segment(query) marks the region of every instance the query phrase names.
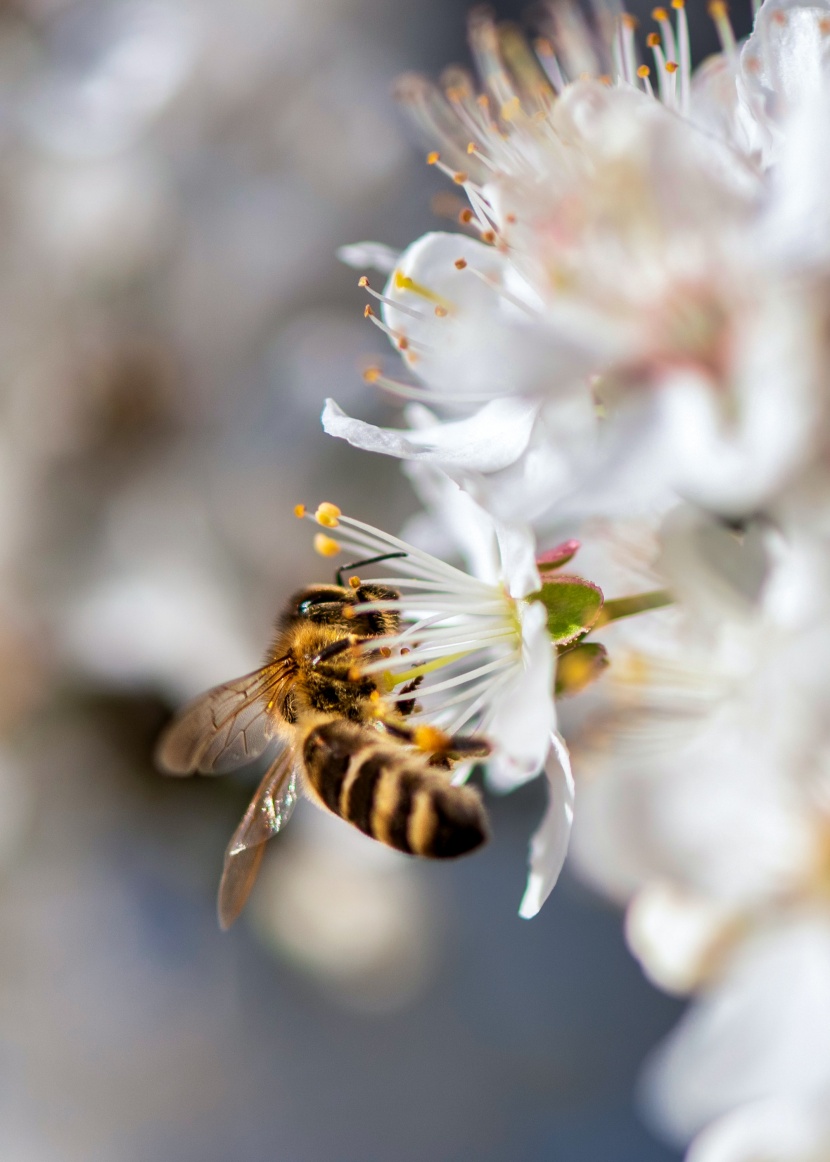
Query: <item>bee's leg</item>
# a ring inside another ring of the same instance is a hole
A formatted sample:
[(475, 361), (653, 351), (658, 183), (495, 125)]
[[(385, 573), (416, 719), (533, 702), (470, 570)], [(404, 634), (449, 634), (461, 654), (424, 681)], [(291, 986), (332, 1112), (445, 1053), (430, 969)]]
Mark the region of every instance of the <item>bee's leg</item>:
[(347, 636), (329, 645), (312, 658), (311, 665), (314, 669), (322, 663), (334, 657), (359, 644), (363, 639), (355, 635), (347, 635)]
[(447, 765), (464, 758), (485, 758), (491, 753), (490, 744), (484, 739), (477, 736), (449, 735), (432, 726), (410, 726), (381, 717), (377, 719), (388, 733), (419, 748), (433, 757), (429, 760), (437, 765)]
[(347, 570), (360, 568), (364, 566), (380, 562), (391, 559), (404, 557), (408, 555), (406, 552), (400, 551), (380, 555), (342, 565), (336, 571), (335, 575), (337, 584), (343, 588), (347, 587), (343, 580), (343, 573)]

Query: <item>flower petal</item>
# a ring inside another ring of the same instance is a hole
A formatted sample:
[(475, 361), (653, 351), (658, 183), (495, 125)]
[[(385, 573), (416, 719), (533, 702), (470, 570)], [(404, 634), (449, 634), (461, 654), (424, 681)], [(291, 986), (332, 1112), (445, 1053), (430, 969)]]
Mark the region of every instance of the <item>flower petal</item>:
[(545, 772), (548, 782), (549, 803), (542, 821), (531, 842), (529, 877), (519, 911), (521, 918), (529, 919), (537, 914), (558, 880), (567, 852), (573, 819), (575, 786), (568, 752), (562, 737), (555, 733), (551, 740), (551, 748), (545, 766)]

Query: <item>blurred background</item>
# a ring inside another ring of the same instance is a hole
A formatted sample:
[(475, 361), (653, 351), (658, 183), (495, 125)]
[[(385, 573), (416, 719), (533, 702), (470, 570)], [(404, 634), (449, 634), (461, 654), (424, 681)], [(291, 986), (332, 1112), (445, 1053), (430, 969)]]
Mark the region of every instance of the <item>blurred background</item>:
[[(450, 867), (423, 866), (384, 850), (304, 803), (270, 852), (251, 907), (230, 935), (216, 927), (215, 894), (224, 848), (253, 790), (245, 779), (166, 781), (153, 770), (150, 752), (161, 725), (184, 699), (257, 664), (277, 608), (296, 585), (328, 576), (291, 507), (326, 499), (393, 531), (416, 507), (395, 462), (364, 456), (322, 435), (317, 417), (326, 394), (368, 419), (396, 422), (397, 411), (364, 386), (359, 372), (380, 348), (352, 271), (336, 263), (336, 246), (369, 237), (400, 247), (441, 222), (443, 185), (389, 97), (395, 75), (412, 67), (432, 73), (465, 56), (465, 0), (5, 0), (0, 10), (0, 690), (0, 1157), (6, 1162), (223, 1162), (230, 1159), (330, 1162), (665, 1161), (677, 1156), (639, 1124), (634, 1096), (638, 1064), (677, 1016), (678, 1006), (650, 989), (624, 948), (618, 915), (567, 877), (536, 921), (518, 920), (528, 841), (544, 804), (540, 787), (491, 802), (494, 840), (484, 854)], [(703, 38), (710, 30), (701, 12), (691, 17)], [(500, 13), (519, 18), (520, 6), (503, 2)]]

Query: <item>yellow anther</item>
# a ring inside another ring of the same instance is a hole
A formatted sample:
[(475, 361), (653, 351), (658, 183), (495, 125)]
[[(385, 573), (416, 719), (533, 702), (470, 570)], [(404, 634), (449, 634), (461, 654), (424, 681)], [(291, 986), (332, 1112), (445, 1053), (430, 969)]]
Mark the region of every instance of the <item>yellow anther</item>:
[(651, 16), (656, 22), (666, 21), (669, 19), (668, 11), (663, 7), (657, 7), (652, 10)]
[(440, 159), (440, 153), (437, 151), (433, 151), (428, 154), (426, 160), (428, 165), (434, 165), (438, 163)]
[(492, 244), (495, 240), (496, 236), (494, 231), (489, 230), (482, 233), (481, 238), (484, 243), (488, 244)]
[(369, 304), (366, 304), (364, 308), (364, 317), (367, 318), (374, 316), (374, 312)]
[(434, 753), (446, 750), (450, 741), (449, 736), (439, 729), (428, 725), (422, 725), (415, 728), (413, 735), (413, 741), (419, 749), (427, 753)]
[(400, 336), (397, 341), (397, 346), (399, 350), (404, 351), (408, 350), (410, 344), (408, 338), (405, 336)]
[(348, 583), (351, 588), (354, 589), (358, 589), (361, 583), (361, 579), (357, 575), (353, 575), (348, 579)]
[(659, 34), (653, 32), (647, 35), (646, 42), (647, 46), (651, 48), (657, 47), (660, 45), (661, 41)]
[(353, 620), (356, 616), (353, 607), (346, 605), (342, 612), (342, 616), (347, 620)]
[(629, 13), (625, 12), (621, 14), (620, 20), (623, 26), (630, 30), (635, 30), (638, 26), (638, 21), (636, 17)]
[(306, 506), (303, 504), (298, 504), (294, 506), (294, 514), (298, 519), (302, 519), (306, 514)]
[(364, 275), (359, 278), (358, 285), (361, 288), (366, 288), (369, 284), (368, 277)]
[(473, 220), (473, 213), (471, 209), (465, 208), (459, 213), (458, 218), (460, 224), (467, 225)]
[(637, 72), (637, 76), (642, 79), (649, 78), (651, 69), (645, 64), (638, 67)]
[(678, 64), (673, 61), (667, 61), (665, 64), (665, 70), (671, 74), (675, 73), (678, 69)]
[(518, 96), (515, 96), (501, 106), (501, 116), (503, 120), (509, 123), (517, 118), (521, 112), (521, 104)]
[(392, 652), (391, 647), (385, 646), (380, 648), (380, 653), (383, 658), (388, 658), (392, 656)]
[(403, 656), (409, 654), (412, 650), (408, 647), (403, 647), (400, 651), (401, 656)]
[(462, 171), (453, 174), (453, 181), (457, 184), (462, 185), (466, 183), (469, 179), (469, 175)]
[(671, 0), (672, 7), (676, 10), (681, 10), (685, 8), (685, 0)]
[(444, 307), (439, 305), (435, 306), (434, 311), (435, 316), (439, 318), (443, 318), (447, 316), (448, 312)]
[(372, 366), (365, 369), (363, 373), (363, 380), (368, 384), (373, 384), (381, 377), (381, 369), (375, 366)]
[[(327, 558), (335, 555), (340, 551), (341, 545), (335, 540), (322, 533), (315, 534), (313, 543), (315, 551), (320, 555)], [(343, 611), (344, 616), (348, 616), (350, 611), (347, 609)]]
[(373, 690), (369, 696), (369, 700), (374, 703), (380, 703), (380, 694), (377, 690)]
[(710, 0), (708, 7), (708, 12), (711, 17), (716, 20), (725, 17), (727, 13), (727, 6), (724, 0)]
[(454, 265), (456, 269), (461, 270), (465, 269), (468, 264), (465, 258), (460, 258), (454, 261)]
[(339, 519), (341, 515), (341, 511), (338, 506), (329, 502), (323, 502), (318, 507), (315, 513), (315, 519), (319, 525), (329, 528), (334, 528), (338, 527)]
[(467, 146), (466, 150), (468, 154), (474, 154), (477, 149), (475, 142), (470, 141)]

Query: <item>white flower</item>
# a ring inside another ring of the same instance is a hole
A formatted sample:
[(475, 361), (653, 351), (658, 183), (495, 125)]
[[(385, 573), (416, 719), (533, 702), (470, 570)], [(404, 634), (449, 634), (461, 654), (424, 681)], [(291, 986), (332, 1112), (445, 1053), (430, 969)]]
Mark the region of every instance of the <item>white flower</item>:
[[(420, 460), (443, 470), (500, 519), (542, 519), (565, 500), (576, 511), (641, 500), (630, 484), (637, 473), (653, 494), (668, 490), (730, 515), (756, 509), (787, 484), (819, 447), (825, 418), (816, 353), (821, 346), (825, 311), (816, 260), (827, 252), (823, 162), (823, 95), (785, 102), (794, 142), (766, 175), (757, 166), (757, 140), (769, 118), (738, 80), (748, 71), (755, 78), (754, 56), (739, 56), (722, 6), (712, 6), (725, 51), (693, 79), (682, 3), (675, 28), (658, 9), (659, 43), (653, 46), (661, 77), (657, 95), (635, 56), (630, 23), (623, 17), (610, 47), (594, 49), (580, 17), (560, 21), (561, 55), (571, 62), (594, 55), (579, 76), (613, 60), (617, 84), (562, 79), (575, 71), (540, 47), (545, 74), (513, 32), (476, 15), (471, 34), (487, 89), (478, 102), (468, 82), (451, 73), (444, 96), (421, 80), (404, 87), (421, 118), (440, 138), (443, 158), (433, 155), (470, 197), (469, 223), (482, 239), (447, 233), (426, 234), (401, 254), (382, 294), (380, 311), (368, 314), (388, 334), (411, 373), (407, 382), (371, 368), (366, 379), (406, 399), (453, 412), (446, 420), (409, 410), (410, 432), (380, 429), (349, 419), (330, 401), (322, 418), (327, 431), (364, 449)], [(768, 16), (763, 6), (754, 40), (770, 45), (783, 17)], [(452, 169), (469, 141), (467, 170)]]
[(532, 844), (530, 879), (520, 914), (534, 916), (556, 882), (565, 857), (573, 812), (573, 782), (564, 745), (557, 735), (553, 696), (554, 652), (547, 630), (547, 610), (536, 597), (541, 584), (535, 565), (533, 539), (526, 529), (494, 524), (481, 510), (467, 509), (469, 516), (478, 523), (478, 544), (483, 549), (489, 534), (490, 550), (479, 555), (482, 578), (472, 576), (391, 535), (341, 513), (332, 505), (318, 508), (318, 520), (336, 536), (336, 541), (326, 535), (319, 547), (328, 555), (341, 549), (358, 559), (389, 558), (391, 566), (371, 581), (395, 589), (400, 595), (371, 605), (396, 611), (400, 619), (400, 631), (383, 638), (372, 638), (372, 650), (381, 650), (384, 656), (359, 663), (362, 673), (378, 675), (385, 705), (417, 701), (407, 722), (437, 727), (448, 734), (478, 733), (495, 748), (487, 761), (489, 780), (500, 790), (511, 790), (546, 768), (551, 803)]

